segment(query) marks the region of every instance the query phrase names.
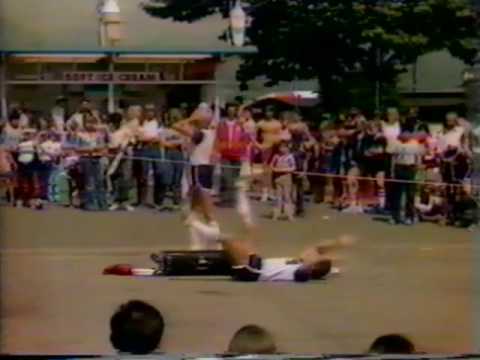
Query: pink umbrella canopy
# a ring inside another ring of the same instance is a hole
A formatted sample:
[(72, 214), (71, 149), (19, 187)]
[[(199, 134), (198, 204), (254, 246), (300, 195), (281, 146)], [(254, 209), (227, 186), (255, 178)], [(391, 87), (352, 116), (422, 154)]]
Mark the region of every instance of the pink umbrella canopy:
[(276, 100), (284, 103), (288, 105), (302, 107), (313, 107), (319, 104), (320, 101), (317, 93), (312, 91), (291, 91), (289, 92), (281, 92), (268, 94), (257, 99), (257, 101), (272, 100)]

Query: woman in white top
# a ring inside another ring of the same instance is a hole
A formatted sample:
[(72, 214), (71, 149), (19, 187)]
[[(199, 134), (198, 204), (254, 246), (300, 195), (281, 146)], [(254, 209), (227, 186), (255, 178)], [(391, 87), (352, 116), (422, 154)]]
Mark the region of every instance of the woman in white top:
[(213, 215), (213, 205), (211, 199), (207, 193), (200, 188), (197, 187), (192, 190), (191, 199), (191, 207), (190, 212), (186, 217), (185, 224), (189, 227), (190, 237), (190, 250), (221, 250), (222, 248), (220, 241), (220, 230), (218, 222), (215, 219)]
[(385, 172), (385, 208), (390, 211), (393, 203), (393, 183), (387, 180), (393, 177), (392, 170), (392, 158), (393, 154), (392, 151), (396, 145), (401, 131), (400, 116), (398, 110), (395, 108), (388, 108), (386, 115), (386, 121), (382, 122), (382, 130), (383, 136), (387, 142), (385, 160), (386, 158)]

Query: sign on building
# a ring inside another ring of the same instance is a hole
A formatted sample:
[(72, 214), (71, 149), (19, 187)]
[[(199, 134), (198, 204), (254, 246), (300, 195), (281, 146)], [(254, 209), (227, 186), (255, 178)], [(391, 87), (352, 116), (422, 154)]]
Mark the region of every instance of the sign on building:
[(164, 80), (160, 73), (156, 72), (118, 72), (114, 73), (106, 72), (64, 72), (62, 80), (66, 82), (72, 82), (86, 84), (96, 84), (121, 83), (125, 84), (138, 83), (155, 83)]

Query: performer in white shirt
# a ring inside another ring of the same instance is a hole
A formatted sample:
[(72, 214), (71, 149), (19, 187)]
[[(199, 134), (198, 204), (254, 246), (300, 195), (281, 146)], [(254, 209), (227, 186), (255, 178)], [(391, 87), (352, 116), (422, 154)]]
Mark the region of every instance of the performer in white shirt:
[(215, 219), (213, 213), (213, 205), (210, 198), (206, 192), (199, 187), (195, 187), (192, 192), (191, 211), (186, 218), (185, 224), (189, 227), (190, 237), (190, 249), (195, 251), (202, 250), (221, 250), (222, 248), (220, 241), (220, 228), (218, 223)]
[(255, 248), (255, 239), (257, 235), (256, 226), (246, 191), (247, 186), (241, 182), (236, 185), (238, 189), (237, 198), (237, 210), (245, 227), (246, 236), (242, 239), (233, 239), (229, 236), (220, 232), (218, 224), (214, 219), (209, 195), (199, 189), (194, 192), (192, 208), (192, 212), (185, 222), (189, 225), (191, 233), (191, 250), (214, 250), (223, 249), (232, 266), (232, 277), (234, 281), (248, 282), (263, 281), (267, 282), (278, 281), (284, 281), (305, 282), (311, 280), (323, 279), (328, 274), (338, 272), (338, 269), (332, 267), (333, 256), (331, 252), (351, 244), (353, 240), (348, 236), (343, 236), (333, 241), (325, 241), (315, 246), (308, 248), (296, 258), (261, 258)]

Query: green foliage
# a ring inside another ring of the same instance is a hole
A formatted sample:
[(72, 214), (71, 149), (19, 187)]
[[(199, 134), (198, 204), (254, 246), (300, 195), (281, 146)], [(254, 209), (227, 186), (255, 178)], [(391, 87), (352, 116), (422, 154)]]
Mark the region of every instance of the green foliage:
[[(475, 12), (468, 0), (318, 0), (252, 0), (244, 2), (252, 21), (247, 30), (247, 36), (258, 51), (254, 54), (245, 55), (237, 77), (245, 88), (249, 80), (261, 75), (267, 75), (267, 87), (282, 81), (317, 78), (322, 89), (325, 105), (330, 111), (338, 107), (336, 99), (342, 96), (342, 89), (347, 85), (351, 73), (361, 74), (363, 79), (372, 85), (378, 80), (386, 87), (391, 88), (400, 73), (420, 56), (432, 51), (446, 49), (454, 56), (469, 64), (473, 62), (476, 52), (476, 40), (479, 35)], [(181, 21), (193, 22), (212, 14), (219, 13), (226, 17), (233, 1), (217, 0), (156, 0), (166, 5), (162, 7), (144, 7), (150, 15)], [(227, 39), (226, 32), (222, 36)]]

